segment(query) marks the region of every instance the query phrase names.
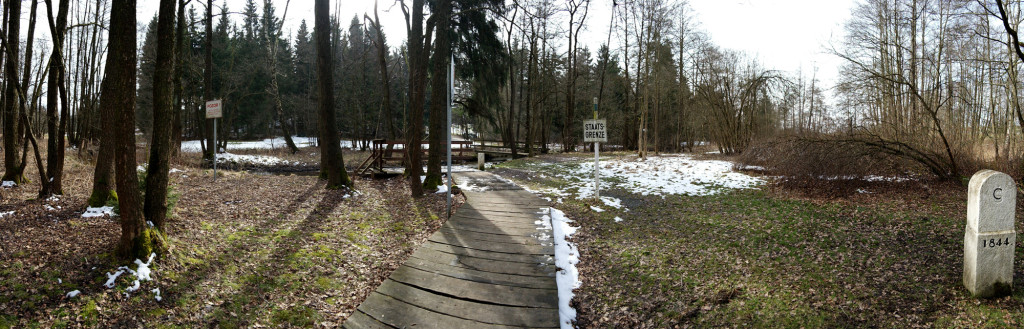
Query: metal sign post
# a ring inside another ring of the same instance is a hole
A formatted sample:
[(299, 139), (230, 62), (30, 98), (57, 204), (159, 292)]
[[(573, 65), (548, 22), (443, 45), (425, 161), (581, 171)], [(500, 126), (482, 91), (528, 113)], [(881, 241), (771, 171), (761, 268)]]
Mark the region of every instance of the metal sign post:
[(593, 142), (594, 153), (595, 157), (594, 164), (594, 178), (595, 198), (599, 198), (599, 150), (601, 142), (607, 142), (606, 120), (602, 119), (598, 119), (598, 99), (595, 97), (593, 102), (594, 106), (594, 120), (584, 120), (584, 142)]
[(451, 60), (449, 74), (449, 85), (447, 111), (447, 157), (446, 161), (448, 166), (447, 171), (447, 198), (446, 202), (448, 219), (451, 217), (452, 199), (452, 138), (451, 134), (452, 118), (452, 104), (454, 85), (454, 55), (452, 55)]
[(207, 101), (205, 104), (206, 110), (206, 119), (213, 119), (213, 145), (208, 146), (213, 148), (213, 179), (216, 180), (217, 152), (217, 142), (216, 135), (217, 131), (216, 126), (217, 118), (222, 118), (222, 105), (223, 101), (220, 99)]

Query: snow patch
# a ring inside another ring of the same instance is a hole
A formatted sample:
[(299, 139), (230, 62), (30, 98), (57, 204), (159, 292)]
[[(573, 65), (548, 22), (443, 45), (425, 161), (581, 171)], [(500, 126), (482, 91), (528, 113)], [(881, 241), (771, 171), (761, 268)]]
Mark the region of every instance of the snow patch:
[(0, 187), (7, 188), (12, 188), (18, 185), (13, 181), (2, 181), (2, 183), (0, 183)]
[(556, 283), (558, 288), (560, 325), (562, 329), (572, 329), (578, 312), (570, 306), (570, 301), (574, 297), (573, 290), (579, 288), (581, 283), (576, 265), (579, 261), (579, 254), (575, 245), (565, 240), (576, 232), (577, 228), (568, 224), (572, 221), (561, 211), (554, 208), (543, 208), (541, 212), (542, 216), (540, 223), (553, 231), (555, 264), (558, 269), (556, 273)]
[(240, 155), (229, 153), (218, 153), (217, 158), (217, 162), (223, 164), (231, 163), (242, 164), (246, 164), (266, 166), (285, 165), (300, 165), (301, 163), (297, 161), (291, 161), (283, 160), (277, 157), (261, 155)]
[(624, 220), (621, 217), (617, 216), (614, 219), (614, 220), (616, 223), (621, 222)]
[(115, 273), (106, 273), (108, 279), (103, 286), (109, 289), (115, 286), (117, 278), (123, 274), (128, 273), (132, 274), (135, 278), (129, 287), (126, 288), (125, 295), (128, 296), (128, 293), (137, 291), (141, 286), (141, 281), (152, 281), (152, 271), (150, 267), (156, 255), (155, 253), (151, 253), (151, 254), (146, 262), (136, 259), (134, 262), (138, 267), (134, 270), (126, 266), (119, 267)]
[(606, 205), (613, 208), (620, 209), (622, 208), (621, 200), (613, 197), (600, 197), (601, 201)]
[[(743, 189), (754, 188), (763, 183), (763, 179), (732, 171), (733, 166), (732, 162), (717, 160), (699, 160), (690, 155), (683, 154), (649, 157), (643, 161), (636, 158), (616, 158), (602, 160), (600, 164), (600, 176), (604, 182), (603, 188), (619, 188), (634, 194), (663, 196), (677, 194), (702, 196), (719, 193), (726, 189)], [(543, 189), (537, 192), (554, 194), (560, 196), (574, 195), (579, 199), (589, 198), (595, 194), (593, 180), (594, 164), (588, 160), (573, 164), (554, 164), (545, 166), (559, 166), (569, 171), (552, 175), (563, 180), (567, 183), (562, 189)], [(605, 202), (616, 203), (610, 199)]]
[(86, 211), (80, 216), (83, 218), (87, 218), (108, 216), (112, 216), (114, 215), (112, 206), (104, 206), (100, 207), (87, 207)]
[(169, 173), (175, 173), (184, 172), (186, 171), (175, 168), (173, 168), (169, 170)]
[(154, 289), (150, 291), (156, 295), (154, 297), (156, 301), (160, 301), (162, 300), (161, 293), (159, 288), (154, 288)]
[(66, 295), (67, 298), (73, 298), (77, 296), (81, 293), (80, 290), (75, 290), (68, 292)]
[(9, 215), (11, 215), (15, 213), (15, 211), (9, 211), (5, 212), (0, 212), (0, 218), (5, 217)]
[(604, 212), (604, 210), (596, 206), (590, 206), (591, 209), (596, 212)]

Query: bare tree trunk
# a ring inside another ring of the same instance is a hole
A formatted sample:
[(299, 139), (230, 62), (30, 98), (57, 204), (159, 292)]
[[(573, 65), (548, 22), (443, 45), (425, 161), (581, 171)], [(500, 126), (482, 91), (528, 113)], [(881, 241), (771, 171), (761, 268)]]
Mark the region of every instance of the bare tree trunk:
[(178, 0), (175, 39), (175, 63), (176, 69), (174, 75), (173, 87), (174, 91), (174, 102), (173, 106), (171, 136), (172, 140), (171, 145), (171, 156), (175, 157), (180, 153), (183, 131), (182, 119), (181, 117), (183, 101), (183, 88), (182, 84), (183, 66), (183, 59), (185, 52), (184, 38), (186, 17), (185, 12), (186, 0)]
[[(383, 96), (383, 112), (384, 124), (388, 133), (387, 138), (392, 140), (398, 137), (393, 117), (393, 111), (391, 107), (390, 82), (390, 78), (387, 65), (387, 57), (388, 49), (384, 39), (384, 35), (382, 29), (377, 10), (377, 4), (375, 1), (374, 14), (374, 18), (371, 22), (376, 32), (376, 37), (373, 41), (377, 49), (377, 58), (382, 80)], [(389, 143), (388, 148), (393, 147)]]
[[(62, 184), (64, 153), (65, 143), (64, 145), (65, 128), (67, 124), (68, 101), (64, 84), (65, 76), (63, 49), (64, 38), (67, 22), (69, 0), (64, 0), (60, 3), (55, 24), (53, 20), (53, 10), (51, 0), (46, 0), (48, 11), (47, 18), (49, 22), (53, 44), (53, 50), (51, 56), (47, 92), (48, 141), (47, 158), (47, 170), (48, 184), (43, 185), (44, 189), (40, 194), (63, 194)], [(57, 117), (57, 112), (58, 97), (60, 97), (60, 118)]]
[[(209, 101), (214, 98), (213, 89), (213, 74), (212, 51), (213, 44), (212, 17), (213, 0), (208, 0), (205, 23), (205, 33), (206, 37), (205, 44), (204, 80), (203, 85), (204, 97), (204, 101)], [(203, 121), (205, 125), (206, 148), (204, 151), (204, 160), (208, 161), (212, 163), (215, 152), (218, 146), (214, 145), (213, 135), (214, 133), (212, 119), (205, 119), (205, 116), (202, 116), (198, 119)]]
[(174, 34), (175, 24), (175, 0), (160, 0), (157, 27), (157, 44), (155, 68), (153, 86), (153, 123), (149, 162), (145, 182), (146, 191), (143, 211), (146, 219), (152, 222), (159, 231), (165, 232), (165, 223), (167, 211), (167, 192), (168, 178), (170, 167), (169, 163), (171, 143), (171, 125), (167, 124), (173, 117), (173, 78), (175, 74)]
[(21, 105), (17, 94), (20, 90), (17, 90), (19, 53), (21, 1), (8, 1), (7, 9), (8, 19), (6, 51), (7, 57), (5, 64), (5, 73), (7, 82), (4, 97), (3, 125), (4, 175), (0, 180), (14, 182), (20, 184), (24, 181), (24, 164), (19, 161), (17, 151), (20, 146), (20, 138), (17, 112)]
[(446, 150), (443, 141), (446, 137), (447, 130), (446, 126), (447, 95), (448, 87), (446, 79), (452, 51), (450, 33), (450, 17), (452, 10), (451, 0), (439, 0), (436, 12), (432, 13), (432, 19), (436, 20), (436, 39), (433, 46), (433, 57), (431, 71), (431, 91), (429, 145), (426, 176), (423, 184), (425, 190), (436, 190), (438, 186), (442, 184), (441, 169), (442, 152)]
[(136, 171), (135, 121), (136, 51), (136, 21), (135, 0), (114, 0), (111, 8), (109, 50), (105, 72), (104, 86), (101, 96), (101, 108), (111, 108), (113, 116), (102, 119), (114, 122), (111, 134), (115, 146), (116, 188), (118, 192), (120, 209), (121, 235), (116, 251), (117, 255), (124, 259), (143, 258), (153, 251), (153, 239), (159, 238), (146, 229), (143, 215), (140, 208), (141, 200)]
[(330, 39), (331, 35), (330, 29), (328, 0), (315, 0), (315, 22), (314, 33), (316, 41), (319, 105), (319, 119), (320, 143), (321, 151), (325, 156), (326, 161), (321, 164), (321, 176), (326, 170), (327, 189), (336, 189), (353, 186), (348, 176), (344, 164), (336, 122), (334, 107), (333, 59)]
[(421, 154), (421, 143), (423, 131), (423, 112), (425, 97), (427, 63), (430, 45), (429, 39), (432, 32), (430, 26), (424, 34), (423, 14), (424, 0), (412, 0), (411, 16), (403, 3), (403, 11), (409, 24), (408, 39), (409, 86), (409, 110), (406, 141), (407, 161), (407, 171), (411, 195), (418, 198), (423, 195), (423, 186), (420, 179), (422, 169)]

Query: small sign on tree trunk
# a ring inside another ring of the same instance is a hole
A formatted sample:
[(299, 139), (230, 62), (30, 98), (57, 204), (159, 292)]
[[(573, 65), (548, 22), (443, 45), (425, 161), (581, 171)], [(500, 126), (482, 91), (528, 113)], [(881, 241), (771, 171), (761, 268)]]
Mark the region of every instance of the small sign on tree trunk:
[(206, 119), (222, 118), (222, 100), (219, 99), (217, 100), (206, 101)]

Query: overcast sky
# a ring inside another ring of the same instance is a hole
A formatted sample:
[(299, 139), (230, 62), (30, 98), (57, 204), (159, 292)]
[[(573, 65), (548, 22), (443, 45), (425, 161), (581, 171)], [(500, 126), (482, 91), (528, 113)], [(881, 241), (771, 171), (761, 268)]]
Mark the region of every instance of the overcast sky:
[[(829, 88), (836, 77), (841, 60), (827, 54), (826, 50), (830, 42), (838, 44), (842, 37), (842, 27), (849, 17), (855, 0), (689, 0), (689, 4), (698, 23), (698, 27), (708, 33), (714, 43), (724, 48), (742, 51), (756, 58), (766, 67), (794, 73), (801, 69), (809, 77), (817, 66), (817, 75)], [(587, 30), (583, 32), (582, 43), (595, 51), (606, 39), (611, 11), (611, 0), (594, 0), (587, 21)], [(380, 17), (391, 46), (396, 46), (404, 42), (405, 34), (404, 16), (393, 0), (380, 0)], [(313, 22), (313, 0), (294, 0), (289, 3), (284, 29), (286, 34), (293, 35), (302, 20), (306, 20), (312, 30)], [(331, 13), (340, 13), (345, 29), (353, 15), (373, 14), (374, 0), (346, 0), (331, 2)], [(143, 29), (157, 11), (158, 0), (140, 0), (138, 4), (138, 20)], [(238, 12), (242, 10), (245, 0), (227, 0), (229, 11)], [(278, 15), (283, 14), (286, 4), (285, 0), (274, 0)], [(217, 14), (223, 0), (214, 0)], [(234, 21), (239, 22), (242, 17), (233, 17)], [(261, 6), (263, 1), (257, 0), (257, 5)]]

